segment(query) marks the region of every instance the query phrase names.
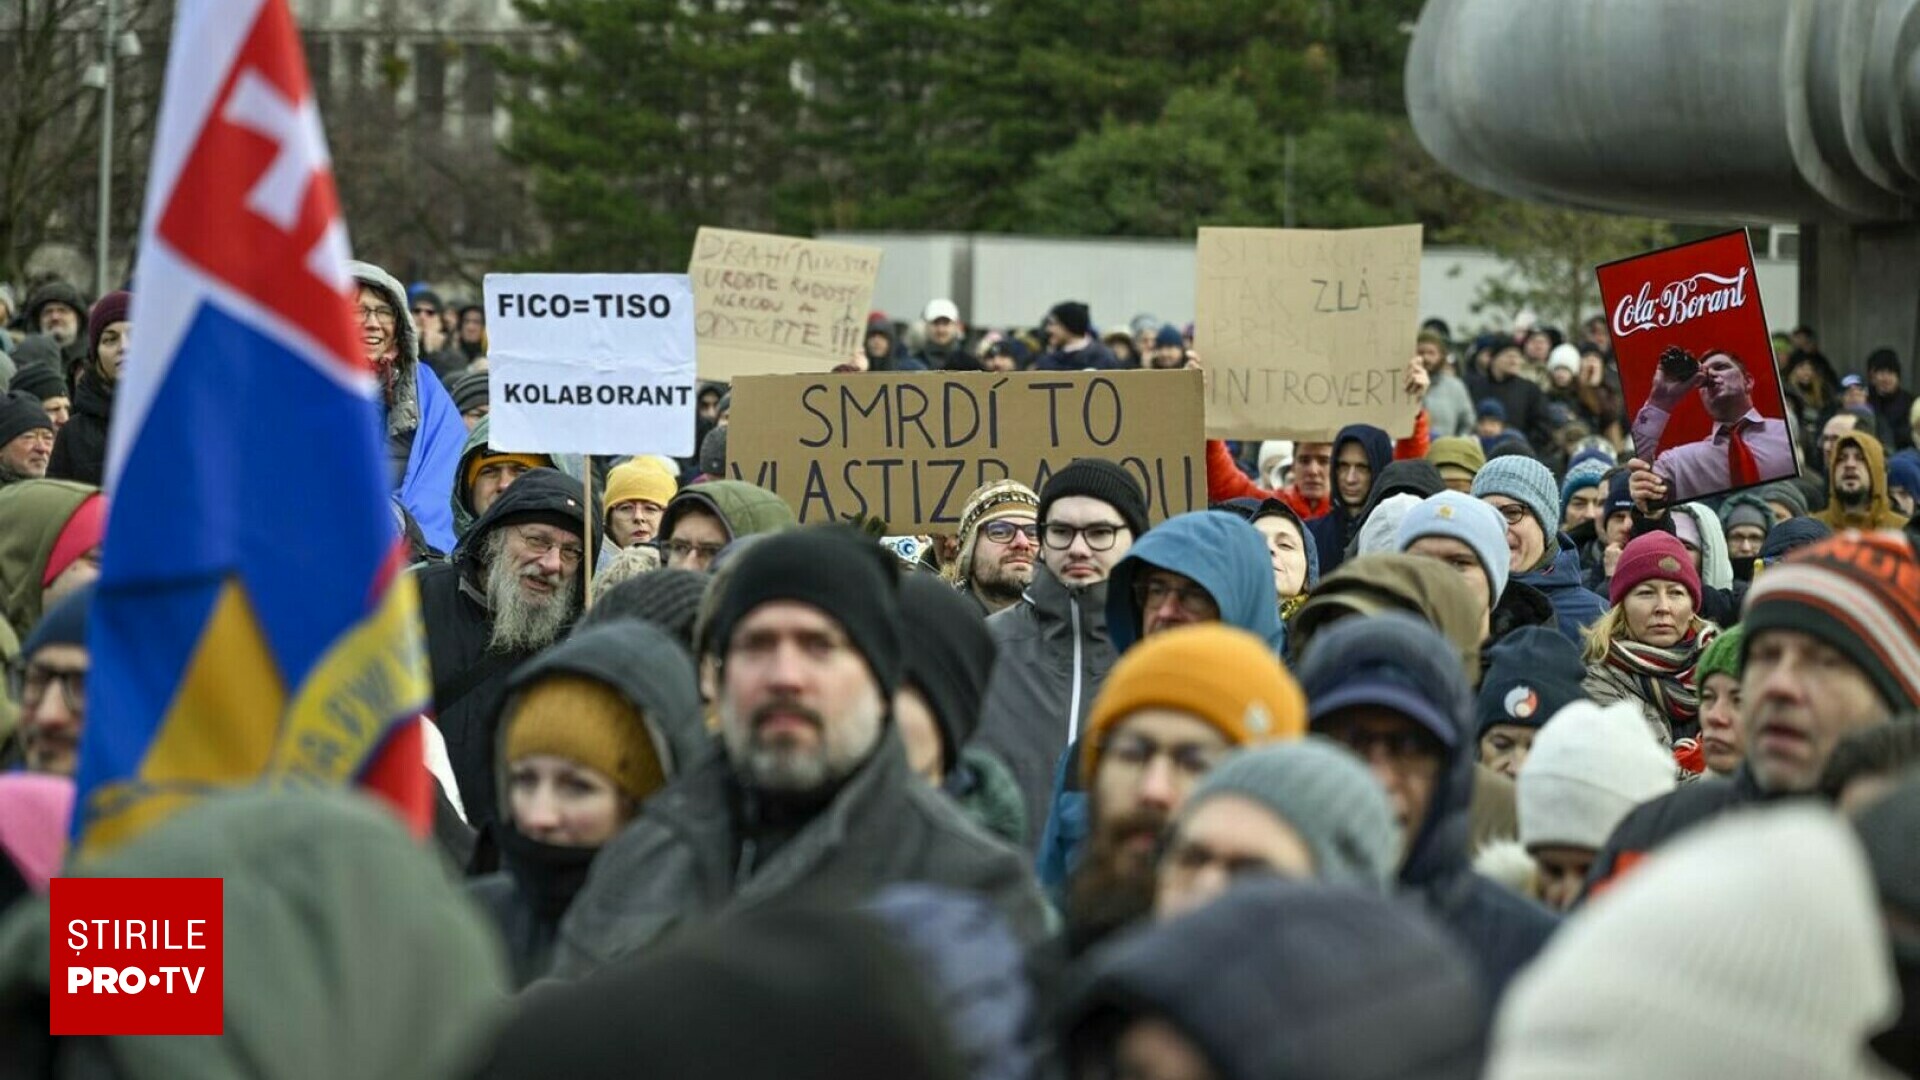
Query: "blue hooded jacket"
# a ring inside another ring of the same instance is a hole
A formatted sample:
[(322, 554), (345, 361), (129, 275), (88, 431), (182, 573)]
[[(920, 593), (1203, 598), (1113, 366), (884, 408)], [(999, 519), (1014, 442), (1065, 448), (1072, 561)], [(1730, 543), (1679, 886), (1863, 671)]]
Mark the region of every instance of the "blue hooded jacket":
[(1248, 523), (1231, 514), (1202, 511), (1175, 516), (1144, 534), (1111, 573), (1107, 593), (1107, 629), (1116, 651), (1123, 652), (1142, 636), (1142, 615), (1134, 596), (1134, 582), (1155, 567), (1190, 577), (1212, 596), (1224, 622), (1261, 636), (1278, 655), (1284, 646), (1284, 631), (1279, 615), (1271, 561), (1264, 538)]
[(1370, 465), (1372, 482), (1369, 494), (1393, 459), (1393, 441), (1386, 431), (1370, 425), (1354, 424), (1340, 429), (1333, 444), (1331, 468), (1335, 475), (1329, 480), (1331, 509), (1324, 515), (1309, 522), (1319, 554), (1321, 572), (1330, 574), (1339, 567), (1357, 527), (1359, 515), (1367, 501), (1364, 495), (1358, 504), (1349, 505), (1340, 495), (1337, 472), (1340, 452), (1348, 442), (1360, 443)]
[(1558, 550), (1550, 567), (1511, 576), (1510, 581), (1528, 585), (1544, 594), (1553, 606), (1559, 632), (1577, 645), (1585, 645), (1583, 631), (1597, 622), (1608, 609), (1608, 603), (1584, 584), (1584, 575), (1577, 546), (1565, 533), (1557, 533)]
[(1496, 997), (1542, 947), (1559, 922), (1551, 912), (1472, 871), (1469, 860), (1469, 813), (1477, 754), (1472, 693), (1456, 652), (1429, 624), (1407, 613), (1344, 618), (1321, 633), (1296, 674), (1310, 703), (1310, 723), (1317, 731), (1328, 717), (1353, 704), (1382, 704), (1428, 730), (1444, 746), (1441, 768), (1423, 820), (1418, 824), (1398, 878), (1403, 889), (1424, 899), (1428, 911), (1450, 929), (1478, 963)]

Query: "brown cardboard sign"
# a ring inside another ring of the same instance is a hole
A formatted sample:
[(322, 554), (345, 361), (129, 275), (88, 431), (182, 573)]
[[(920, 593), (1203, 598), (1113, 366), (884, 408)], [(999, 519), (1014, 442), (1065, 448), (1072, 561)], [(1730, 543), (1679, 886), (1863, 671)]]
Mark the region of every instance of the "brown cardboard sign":
[(1347, 423), (1372, 424), (1399, 438), (1411, 434), (1420, 403), (1405, 394), (1404, 377), (1419, 319), (1420, 225), (1344, 230), (1201, 228), (1198, 237), (1195, 347), (1208, 370), (1207, 433), (1213, 438), (1281, 438), (1326, 442)]
[(1010, 477), (1041, 491), (1052, 474), (1079, 457), (1115, 460), (1141, 482), (1153, 521), (1206, 506), (1202, 377), (1198, 370), (1166, 371), (1023, 373), (942, 372), (744, 377), (733, 383), (728, 442), (728, 476), (772, 490), (792, 506), (802, 524), (881, 518), (893, 534), (955, 531), (968, 495), (981, 484)]
[(723, 382), (742, 375), (829, 371), (861, 350), (882, 253), (876, 248), (766, 234), (703, 227), (697, 232), (689, 268), (695, 300), (698, 377)]

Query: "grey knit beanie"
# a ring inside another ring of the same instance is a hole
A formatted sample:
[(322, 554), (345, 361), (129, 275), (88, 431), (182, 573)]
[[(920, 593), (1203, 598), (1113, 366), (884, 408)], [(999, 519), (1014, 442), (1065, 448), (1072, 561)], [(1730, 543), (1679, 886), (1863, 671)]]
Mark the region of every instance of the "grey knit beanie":
[(1301, 836), (1313, 853), (1319, 880), (1327, 883), (1353, 885), (1388, 891), (1395, 877), (1401, 852), (1401, 834), (1384, 792), (1367, 767), (1354, 754), (1324, 737), (1310, 736), (1302, 740), (1266, 745), (1234, 754), (1205, 776), (1182, 808), (1183, 820), (1212, 797), (1231, 794), (1247, 798), (1265, 807)]
[[(1489, 495), (1500, 495), (1524, 503), (1540, 523), (1549, 552), (1558, 551), (1553, 539), (1558, 535), (1561, 517), (1560, 506), (1561, 491), (1555, 482), (1551, 471), (1541, 462), (1524, 456), (1510, 455), (1490, 460), (1475, 477), (1471, 490), (1473, 497), (1484, 498)], [(1524, 572), (1533, 568), (1514, 567), (1514, 572)]]

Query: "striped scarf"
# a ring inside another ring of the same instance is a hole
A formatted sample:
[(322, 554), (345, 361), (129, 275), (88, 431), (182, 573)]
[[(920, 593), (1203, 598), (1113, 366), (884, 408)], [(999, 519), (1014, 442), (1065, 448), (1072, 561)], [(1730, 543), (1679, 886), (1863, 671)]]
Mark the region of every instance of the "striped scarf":
[(1638, 643), (1618, 635), (1609, 643), (1606, 664), (1631, 679), (1638, 688), (1638, 694), (1666, 718), (1671, 728), (1676, 730), (1697, 724), (1698, 704), (1695, 670), (1701, 652), (1719, 633), (1719, 628), (1709, 623), (1703, 629), (1693, 630), (1674, 646), (1660, 647)]

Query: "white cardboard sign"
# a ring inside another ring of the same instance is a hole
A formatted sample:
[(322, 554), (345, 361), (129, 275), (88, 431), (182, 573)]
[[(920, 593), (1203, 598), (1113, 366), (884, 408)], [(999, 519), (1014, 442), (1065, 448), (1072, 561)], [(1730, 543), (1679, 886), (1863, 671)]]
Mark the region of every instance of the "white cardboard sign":
[(488, 274), (484, 286), (488, 334), (490, 446), (502, 451), (596, 454), (660, 454), (682, 458), (694, 454), (695, 308), (689, 277), (684, 274)]

